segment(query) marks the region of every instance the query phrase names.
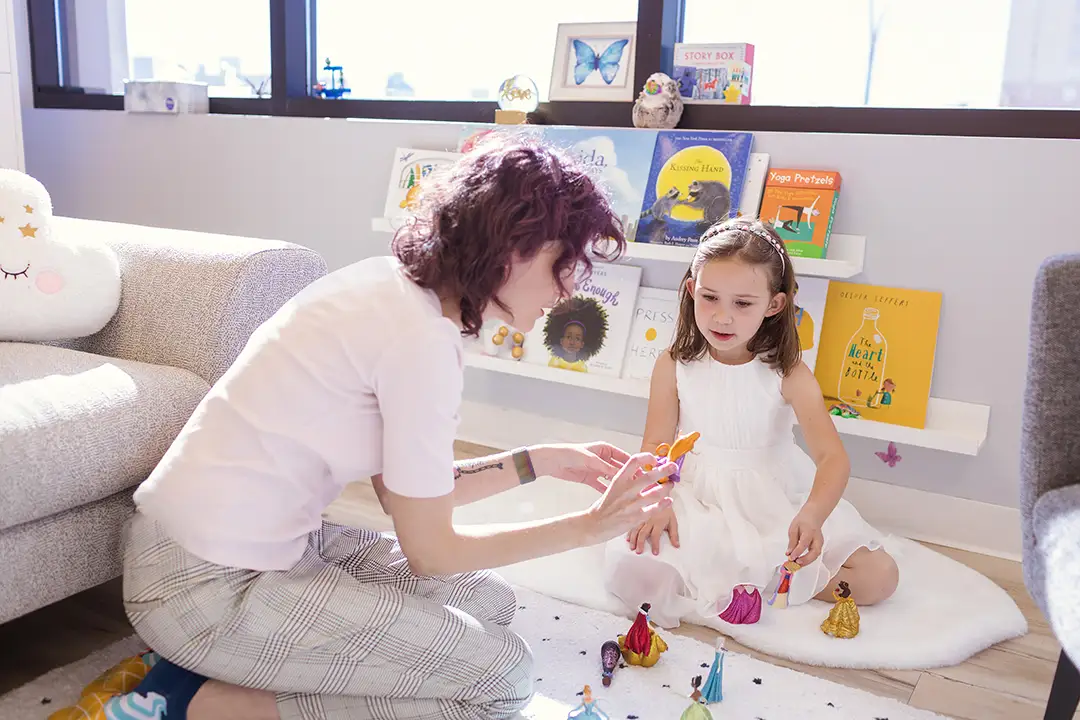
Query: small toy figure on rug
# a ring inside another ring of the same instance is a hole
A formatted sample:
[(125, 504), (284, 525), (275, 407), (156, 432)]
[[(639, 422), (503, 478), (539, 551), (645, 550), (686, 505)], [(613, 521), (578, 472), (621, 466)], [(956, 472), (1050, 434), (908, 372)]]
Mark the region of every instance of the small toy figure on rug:
[(634, 104), (632, 112), (632, 120), (635, 127), (640, 128), (671, 129), (677, 126), (683, 113), (683, 101), (679, 91), (678, 83), (666, 74), (659, 72), (650, 75)]
[(702, 682), (702, 677), (699, 675), (693, 678), (691, 682), (692, 688), (691, 698), (692, 702), (690, 706), (686, 708), (680, 716), (680, 720), (713, 720), (713, 717), (707, 706), (700, 689)]
[(585, 684), (583, 694), (583, 699), (582, 704), (571, 710), (567, 717), (568, 720), (609, 720), (609, 716), (601, 709), (598, 706), (591, 693), (591, 687)]
[(57, 710), (48, 716), (48, 720), (109, 720), (114, 717), (129, 717), (118, 713), (124, 708), (118, 707), (140, 683), (160, 657), (154, 652), (148, 650), (138, 655), (127, 658), (105, 671), (83, 689), (78, 701), (74, 706)]
[[(697, 431), (678, 437), (673, 444), (662, 443), (657, 449), (655, 454), (659, 459), (658, 466), (662, 466), (670, 462), (677, 464), (677, 469), (670, 475), (657, 481), (660, 485), (666, 482), (678, 483), (680, 479), (680, 472), (684, 461), (687, 454), (692, 451), (695, 443), (701, 434)], [(646, 465), (646, 472), (654, 468), (650, 465)]]
[(604, 687), (609, 687), (611, 683), (614, 671), (621, 657), (621, 650), (618, 642), (611, 640), (607, 640), (602, 645), (600, 654), (602, 666), (602, 680)]
[(627, 634), (618, 636), (618, 643), (623, 656), (627, 664), (648, 667), (655, 665), (658, 661), (661, 653), (665, 652), (668, 648), (667, 644), (650, 625), (648, 619), (648, 613), (651, 607), (649, 603), (643, 603), (640, 607), (638, 614)]
[(608, 333), (608, 319), (607, 312), (596, 298), (573, 295), (555, 305), (548, 314), (543, 330), (544, 343), (550, 354), (549, 367), (588, 373), (587, 361), (603, 348)]
[(778, 570), (780, 577), (778, 584), (772, 596), (768, 602), (770, 606), (780, 609), (784, 609), (788, 607), (788, 596), (793, 576), (801, 567), (798, 563), (793, 560), (788, 560), (782, 564)]
[(760, 592), (757, 587), (738, 585), (733, 590), (729, 605), (719, 614), (720, 619), (731, 624), (754, 624), (760, 620), (762, 607), (762, 600)]
[(829, 613), (827, 619), (822, 622), (821, 627), (822, 632), (833, 637), (847, 639), (854, 638), (859, 632), (860, 617), (858, 609), (851, 595), (851, 591), (847, 582), (841, 580), (833, 593), (836, 603)]
[(724, 648), (724, 639), (721, 635), (717, 640), (714, 659), (704, 683), (701, 688), (701, 701), (707, 704), (719, 702), (723, 700), (722, 684), (723, 680), (723, 665), (726, 652)]

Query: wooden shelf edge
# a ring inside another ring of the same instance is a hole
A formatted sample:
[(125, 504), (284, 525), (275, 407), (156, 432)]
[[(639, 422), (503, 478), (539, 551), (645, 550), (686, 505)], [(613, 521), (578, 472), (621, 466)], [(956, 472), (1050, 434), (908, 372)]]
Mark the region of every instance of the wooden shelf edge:
[[(972, 456), (977, 455), (985, 443), (988, 430), (990, 406), (981, 405), (937, 398), (929, 398), (926, 427), (921, 429), (868, 420), (833, 417), (834, 423), (841, 434)], [(474, 368), (644, 399), (649, 396), (649, 382), (644, 380), (633, 380), (575, 372), (466, 352), (466, 366)]]
[[(822, 259), (796, 257), (793, 261), (797, 274), (804, 276), (843, 279), (854, 277), (864, 270), (866, 236), (839, 234), (832, 234), (830, 241), (830, 257)], [(627, 244), (627, 251), (622, 258), (671, 262), (688, 266), (695, 254), (696, 248), (646, 243), (632, 242)], [(372, 219), (372, 231), (377, 232), (395, 232), (402, 220), (397, 223), (392, 219), (380, 217)]]

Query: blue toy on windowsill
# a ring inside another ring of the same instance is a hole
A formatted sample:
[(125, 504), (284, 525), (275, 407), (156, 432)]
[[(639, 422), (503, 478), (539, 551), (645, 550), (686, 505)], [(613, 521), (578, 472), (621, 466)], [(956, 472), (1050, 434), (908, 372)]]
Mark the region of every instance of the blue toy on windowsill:
[(316, 83), (313, 89), (313, 95), (329, 99), (339, 99), (344, 95), (350, 93), (351, 89), (346, 87), (343, 75), (343, 67), (339, 65), (332, 65), (328, 57), (323, 70), (330, 72), (330, 87), (328, 87), (322, 82)]

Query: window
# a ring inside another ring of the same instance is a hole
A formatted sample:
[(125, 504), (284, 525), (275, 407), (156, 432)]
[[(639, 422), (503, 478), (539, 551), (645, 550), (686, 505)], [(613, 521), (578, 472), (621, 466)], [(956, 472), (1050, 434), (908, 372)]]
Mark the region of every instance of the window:
[(1029, 0), (820, 0), (798, 3), (787, 0), (759, 0), (749, 3), (732, 0), (686, 0), (684, 42), (748, 42), (755, 45), (752, 92), (755, 105), (921, 108), (1080, 108), (1080, 0), (1038, 4)]
[[(472, 0), (464, 4), (440, 0), (416, 0), (402, 7), (411, 19), (391, 24), (374, 15), (371, 4), (345, 0), (319, 0), (317, 5), (316, 50), (321, 66), (328, 58), (334, 66), (342, 66), (349, 99), (494, 100), (502, 80), (521, 72), (536, 81), (541, 101), (547, 100), (558, 23), (635, 21), (637, 17), (639, 0), (548, 0), (528, 6), (528, 13), (502, 0)], [(318, 78), (329, 85), (329, 73), (320, 69)]]
[[(370, 118), (460, 122), (490, 122), (499, 84), (511, 75), (526, 74), (536, 82), (541, 102), (534, 121), (562, 125), (631, 126), (630, 102), (549, 102), (548, 94), (558, 24), (635, 21), (638, 25), (634, 86), (639, 89), (651, 72), (672, 68), (672, 43), (753, 43), (755, 51), (751, 106), (687, 103), (679, 127), (782, 132), (824, 132), (1005, 137), (1080, 138), (1080, 0), (753, 0), (543, 0), (515, 19), (516, 8), (494, 0), (420, 0), (391, 7), (353, 0), (14, 0), (26, 3), (36, 107), (65, 109), (122, 110), (124, 80), (151, 78), (193, 80), (208, 83), (211, 113)], [(339, 95), (314, 91), (343, 86), (349, 89)]]
[(71, 2), (67, 4), (68, 50), (68, 73), (63, 85), (83, 87), (87, 92), (123, 95), (125, 79), (153, 79), (205, 82), (212, 97), (268, 97), (270, 93), (270, 51), (269, 6), (266, 0), (125, 0), (121, 2)]

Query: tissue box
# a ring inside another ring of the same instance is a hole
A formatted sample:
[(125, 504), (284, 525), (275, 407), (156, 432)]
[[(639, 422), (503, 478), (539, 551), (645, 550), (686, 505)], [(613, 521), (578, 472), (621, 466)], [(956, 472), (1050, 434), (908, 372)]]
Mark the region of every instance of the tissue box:
[(189, 113), (209, 113), (208, 85), (204, 83), (146, 80), (125, 81), (125, 112), (174, 114)]

